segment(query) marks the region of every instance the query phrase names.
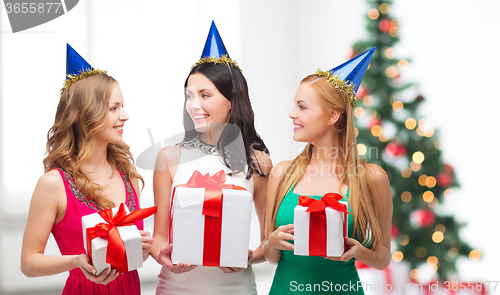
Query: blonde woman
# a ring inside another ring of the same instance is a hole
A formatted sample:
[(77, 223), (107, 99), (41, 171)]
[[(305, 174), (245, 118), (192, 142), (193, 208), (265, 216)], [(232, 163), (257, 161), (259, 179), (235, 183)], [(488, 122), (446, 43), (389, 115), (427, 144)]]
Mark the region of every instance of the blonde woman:
[[(307, 143), (306, 147), (294, 160), (280, 163), (273, 168), (269, 182), (266, 221), (266, 241), (263, 246), (265, 258), (273, 264), (278, 264), (275, 274), (270, 294), (292, 294), (315, 291), (330, 292), (341, 291), (348, 294), (364, 294), (354, 263), (355, 258), (376, 269), (383, 269), (388, 266), (390, 258), (390, 235), (392, 212), (392, 199), (388, 177), (384, 170), (377, 165), (368, 163), (358, 157), (353, 114), (355, 103), (354, 94), (365, 72), (375, 48), (328, 72), (319, 71), (304, 78), (297, 89), (294, 100), (295, 106), (290, 114), (294, 127), (294, 140)], [(318, 200), (327, 193), (340, 193), (348, 204), (349, 215), (348, 220), (348, 237), (344, 239), (348, 250), (340, 257), (328, 257), (298, 256), (294, 255), (294, 224), (294, 209), (301, 194)]]
[[(29, 277), (46, 276), (70, 271), (62, 294), (140, 294), (139, 276), (136, 270), (122, 274), (113, 269), (106, 269), (99, 275), (84, 250), (81, 217), (108, 208), (124, 203), (131, 212), (139, 209), (139, 180), (144, 181), (136, 171), (133, 159), (128, 146), (123, 141), (124, 124), (129, 118), (124, 109), (124, 101), (121, 89), (117, 81), (103, 71), (95, 70), (68, 45), (68, 78), (65, 83), (57, 110), (54, 125), (48, 132), (47, 155), (43, 162), (45, 173), (39, 180), (33, 194), (22, 245), (21, 264), (22, 272)], [(45, 246), (51, 232), (54, 236), (62, 256), (52, 256), (44, 254)], [(141, 231), (143, 242), (143, 258), (147, 258), (152, 242), (149, 232)], [(138, 228), (143, 229), (143, 221), (136, 221)]]

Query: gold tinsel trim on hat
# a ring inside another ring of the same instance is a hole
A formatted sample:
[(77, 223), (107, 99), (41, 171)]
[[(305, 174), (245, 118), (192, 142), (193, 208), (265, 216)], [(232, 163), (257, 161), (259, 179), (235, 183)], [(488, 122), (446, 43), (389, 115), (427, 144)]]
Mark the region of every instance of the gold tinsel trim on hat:
[(354, 89), (354, 84), (347, 82), (340, 77), (337, 73), (333, 74), (330, 72), (321, 71), (319, 68), (315, 73), (316, 75), (323, 76), (337, 88), (343, 91), (348, 95), (350, 102), (354, 108), (356, 105), (356, 101)]
[(84, 71), (82, 70), (81, 69), (80, 74), (76, 75), (67, 74), (67, 78), (64, 83), (63, 87), (60, 92), (61, 97), (67, 89), (73, 84), (82, 79), (83, 79), (102, 73), (104, 74), (108, 72), (106, 71), (96, 69), (92, 69), (92, 70), (89, 69)]
[(210, 57), (206, 57), (202, 58), (196, 63), (191, 67), (190, 71), (195, 67), (198, 65), (205, 63), (212, 63), (216, 64), (220, 63), (225, 64), (229, 66), (231, 66), (237, 69), (241, 72), (243, 72), (242, 71), (237, 64), (237, 63), (238, 62), (234, 61), (226, 55), (222, 55), (220, 58)]

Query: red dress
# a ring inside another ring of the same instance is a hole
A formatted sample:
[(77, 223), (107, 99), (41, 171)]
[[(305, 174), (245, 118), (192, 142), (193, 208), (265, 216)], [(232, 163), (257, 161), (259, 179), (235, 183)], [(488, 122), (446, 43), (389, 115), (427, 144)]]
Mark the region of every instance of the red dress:
[[(64, 182), (67, 198), (67, 205), (65, 214), (62, 220), (55, 224), (51, 231), (58, 245), (60, 251), (62, 255), (77, 255), (86, 253), (84, 248), (81, 217), (100, 211), (100, 207), (77, 189), (71, 174), (61, 169), (57, 169), (59, 172)], [(69, 275), (62, 293), (63, 295), (94, 294), (118, 294), (131, 295), (140, 294), (140, 283), (137, 271), (135, 270), (119, 275), (116, 279), (107, 285), (97, 284), (87, 279), (79, 267), (69, 271)], [(126, 174), (119, 172), (124, 182), (126, 190), (126, 207), (132, 212), (140, 208), (138, 198), (136, 192)], [(143, 229), (143, 220), (135, 222), (140, 231)]]

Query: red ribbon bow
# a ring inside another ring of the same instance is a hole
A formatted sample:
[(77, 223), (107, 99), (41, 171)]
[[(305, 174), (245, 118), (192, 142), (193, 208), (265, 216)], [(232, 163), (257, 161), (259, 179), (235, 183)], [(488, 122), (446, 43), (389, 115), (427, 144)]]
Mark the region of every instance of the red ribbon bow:
[[(347, 210), (347, 206), (338, 202), (344, 197), (337, 193), (327, 193), (319, 200), (303, 195), (299, 196), (299, 205), (309, 208), (305, 211), (310, 213), (309, 234), (309, 256), (318, 256), (327, 257), (327, 228), (325, 207), (329, 207), (345, 214), (350, 214)], [(346, 228), (344, 224), (344, 236), (346, 236)], [(345, 225), (347, 222), (346, 217), (344, 221)]]
[(172, 216), (173, 200), (175, 193), (175, 189), (178, 187), (201, 188), (205, 188), (203, 208), (202, 214), (205, 215), (204, 240), (203, 255), (203, 266), (219, 266), (220, 262), (221, 237), (222, 231), (222, 212), (223, 196), (222, 189), (247, 190), (240, 186), (229, 184), (223, 184), (226, 180), (225, 171), (221, 170), (212, 176), (208, 173), (203, 175), (196, 169), (186, 184), (181, 184), (176, 186), (173, 191), (170, 209), (170, 214), (169, 231), (170, 241), (172, 244), (172, 231), (171, 227), (172, 223)]
[(88, 241), (87, 240), (88, 245), (87, 250), (91, 253), (90, 241), (96, 237), (108, 238), (108, 244), (106, 254), (106, 263), (110, 264), (111, 268), (115, 268), (120, 273), (124, 273), (128, 271), (128, 264), (125, 246), (117, 227), (120, 226), (124, 226), (135, 225), (135, 221), (141, 220), (157, 212), (157, 206), (137, 210), (127, 215), (125, 208), (122, 202), (117, 212), (113, 217), (112, 209), (107, 209), (97, 212), (106, 222), (99, 223), (92, 228), (87, 229)]
[(222, 169), (211, 177), (208, 173), (203, 175), (198, 171), (196, 170), (188, 181), (186, 185), (191, 188), (205, 188), (203, 210), (202, 214), (206, 216), (217, 218), (221, 217), (222, 213), (222, 200), (223, 196), (222, 191), (222, 186), (226, 180), (225, 173)]
[(347, 210), (346, 205), (338, 202), (343, 198), (340, 194), (336, 193), (327, 193), (319, 200), (303, 195), (299, 196), (299, 205), (309, 208), (305, 212), (315, 212), (324, 211), (326, 207), (330, 207), (335, 210), (345, 213), (350, 214)]

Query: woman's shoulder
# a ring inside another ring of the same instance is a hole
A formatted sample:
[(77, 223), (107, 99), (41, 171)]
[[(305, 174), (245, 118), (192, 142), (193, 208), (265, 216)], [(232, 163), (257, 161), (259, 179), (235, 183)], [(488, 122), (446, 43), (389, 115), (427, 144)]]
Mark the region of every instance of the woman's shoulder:
[(64, 182), (58, 170), (56, 169), (52, 169), (42, 175), (39, 179), (36, 186), (34, 196), (39, 195), (43, 195), (44, 197), (48, 197), (52, 196), (57, 197), (57, 195), (64, 194), (65, 191)]
[(288, 167), (291, 166), (292, 162), (291, 160), (286, 160), (288, 161), (283, 161), (279, 163), (272, 168), (270, 172), (270, 176), (273, 178), (281, 178), (282, 175), (286, 172)]
[[(181, 148), (179, 144), (178, 145), (172, 146), (168, 146), (164, 147), (158, 152), (156, 162), (156, 168), (162, 168), (164, 169), (166, 164), (168, 164), (168, 166), (174, 166), (178, 164), (180, 159), (181, 152)], [(155, 169), (158, 170), (162, 170), (160, 169)]]
[(377, 164), (365, 162), (365, 164), (366, 174), (370, 182), (374, 182), (376, 183), (382, 181), (388, 180), (388, 176), (386, 171), (380, 166)]
[(64, 183), (58, 169), (51, 169), (42, 175), (39, 179), (37, 185), (38, 186), (49, 188), (58, 188), (56, 187), (64, 186)]

